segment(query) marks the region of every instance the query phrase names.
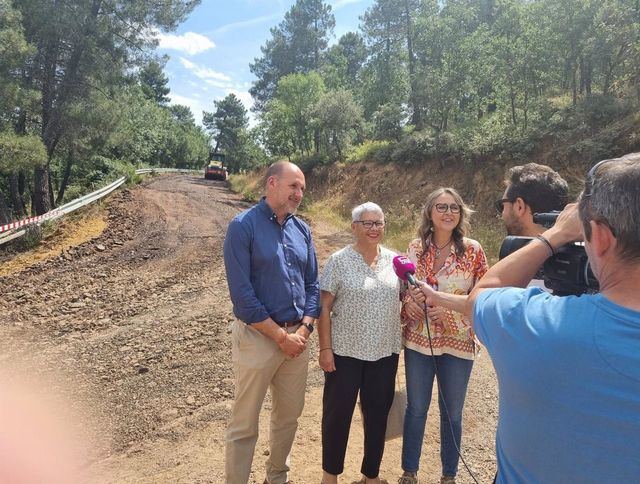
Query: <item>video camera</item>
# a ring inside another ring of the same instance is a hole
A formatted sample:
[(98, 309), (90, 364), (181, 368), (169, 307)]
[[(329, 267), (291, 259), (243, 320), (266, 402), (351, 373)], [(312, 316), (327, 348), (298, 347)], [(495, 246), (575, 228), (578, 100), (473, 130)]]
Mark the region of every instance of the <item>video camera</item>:
[[(599, 284), (591, 269), (584, 245), (578, 243), (574, 244), (567, 244), (559, 248), (556, 254), (546, 260), (536, 276), (537, 279), (542, 279), (548, 289), (552, 290), (554, 295), (578, 295), (586, 293), (594, 293), (599, 291)], [(534, 239), (530, 237), (509, 236), (504, 239), (500, 249), (499, 260), (521, 248)], [(554, 225), (560, 212), (550, 212), (548, 213), (536, 213), (533, 217), (534, 222), (548, 228)]]

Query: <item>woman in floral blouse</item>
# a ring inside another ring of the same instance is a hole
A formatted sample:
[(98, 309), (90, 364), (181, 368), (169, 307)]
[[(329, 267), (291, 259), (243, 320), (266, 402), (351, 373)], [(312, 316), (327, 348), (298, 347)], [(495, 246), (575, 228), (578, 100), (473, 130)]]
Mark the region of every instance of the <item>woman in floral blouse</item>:
[[(403, 474), (399, 484), (417, 484), (417, 475), (428, 410), (431, 399), (433, 383), (437, 368), (440, 392), (439, 400), (442, 474), (441, 484), (455, 483), (458, 464), (462, 430), (462, 412), (468, 383), (477, 347), (471, 324), (462, 314), (440, 307), (428, 307), (426, 316), (421, 306), (414, 302), (408, 293), (403, 297), (402, 319), (405, 324), (404, 333), (407, 403), (404, 426), (402, 457)], [(488, 269), (483, 249), (477, 241), (465, 237), (469, 227), (470, 210), (455, 189), (439, 188), (428, 196), (417, 238), (410, 243), (407, 256), (416, 264), (416, 279), (424, 281), (437, 290), (453, 294), (467, 295)]]

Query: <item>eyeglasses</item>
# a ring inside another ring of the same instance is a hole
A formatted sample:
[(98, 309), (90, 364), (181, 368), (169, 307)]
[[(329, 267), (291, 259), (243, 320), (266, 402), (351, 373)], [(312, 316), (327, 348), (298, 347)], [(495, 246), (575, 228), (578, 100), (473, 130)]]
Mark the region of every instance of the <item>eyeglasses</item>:
[(435, 207), (438, 213), (446, 213), (449, 209), (452, 214), (456, 214), (460, 213), (461, 209), (460, 205), (454, 203), (450, 204), (443, 203), (439, 203), (435, 205)]
[(507, 203), (512, 203), (515, 201), (507, 198), (503, 198), (496, 201), (494, 205), (498, 213), (498, 214), (502, 214), (504, 208), (504, 204)]
[(363, 221), (354, 221), (354, 223), (361, 223), (365, 229), (370, 229), (374, 227), (374, 226), (379, 229), (384, 227), (385, 226), (385, 222), (381, 221), (374, 221), (367, 220)]

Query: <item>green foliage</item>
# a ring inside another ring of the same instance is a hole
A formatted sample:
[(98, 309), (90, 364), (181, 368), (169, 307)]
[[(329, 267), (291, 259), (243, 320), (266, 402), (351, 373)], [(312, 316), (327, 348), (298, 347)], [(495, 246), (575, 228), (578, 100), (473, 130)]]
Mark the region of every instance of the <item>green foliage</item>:
[(255, 178), (247, 174), (242, 173), (240, 174), (232, 174), (229, 178), (229, 182), (232, 190), (237, 193), (240, 193), (245, 201), (252, 202), (257, 202), (261, 196), (262, 188), (259, 184), (260, 180), (256, 181)]
[(16, 173), (21, 170), (28, 170), (44, 164), (47, 158), (45, 148), (40, 138), (36, 136), (29, 135), (21, 136), (8, 132), (0, 132), (0, 172), (7, 174), (12, 173)]
[(376, 161), (381, 162), (387, 160), (389, 157), (391, 142), (387, 140), (366, 140), (361, 144), (356, 146), (351, 149), (346, 158), (347, 163), (355, 163), (371, 161)]
[(21, 106), (30, 108), (35, 106), (38, 98), (35, 89), (26, 89), (20, 83), (20, 68), (35, 51), (35, 48), (26, 41), (22, 24), (22, 14), (14, 8), (9, 0), (0, 0), (0, 130), (7, 128), (16, 121), (16, 107)]
[(337, 90), (324, 93), (312, 108), (312, 114), (317, 122), (318, 128), (322, 131), (325, 144), (324, 151), (334, 160), (343, 158), (343, 151), (346, 147), (362, 128), (363, 118), (362, 108), (356, 103), (351, 92), (346, 90)]
[(245, 170), (264, 165), (267, 157), (259, 143), (260, 130), (250, 129), (247, 112), (241, 100), (234, 94), (230, 94), (222, 100), (213, 102), (217, 110), (213, 113), (205, 112), (203, 116), (203, 123), (215, 141), (214, 152), (222, 151), (226, 158), (225, 162), (231, 173), (238, 173)]
[(576, 108), (576, 113), (578, 117), (582, 119), (589, 129), (594, 130), (613, 122), (627, 115), (632, 111), (633, 107), (630, 102), (607, 95), (593, 95), (584, 99)]
[(319, 154), (310, 154), (306, 155), (300, 154), (296, 155), (291, 158), (291, 161), (300, 167), (304, 171), (308, 171), (312, 170), (315, 166), (321, 166), (329, 163), (330, 161), (329, 157), (325, 154), (317, 153)]
[(395, 140), (399, 140), (403, 131), (402, 129), (404, 120), (406, 119), (406, 115), (402, 107), (396, 104), (382, 104), (372, 115), (374, 125), (374, 129), (373, 133), (376, 139), (382, 140), (386, 139)]
[(279, 156), (289, 156), (296, 152), (308, 155), (315, 146), (316, 154), (319, 150), (316, 121), (313, 115), (313, 106), (316, 106), (325, 90), (324, 82), (318, 73), (311, 72), (307, 74), (291, 74), (284, 77), (279, 81), (275, 98), (268, 103), (263, 118), (265, 135), (268, 139), (267, 147), (272, 155)]
[(323, 0), (296, 0), (296, 2), (285, 15), (284, 19), (278, 26), (271, 29), (271, 37), (261, 49), (263, 55), (250, 64), (250, 69), (257, 79), (250, 91), (255, 101), (255, 107), (259, 112), (266, 108), (268, 102), (275, 96), (279, 80), (290, 74), (297, 73), (308, 73), (320, 68), (324, 53), (327, 48), (329, 38), (335, 25), (335, 19), (331, 11), (331, 6), (326, 4)]
[[(581, 0), (553, 1), (502, 0), (498, 2), (464, 2), (425, 0), (375, 0), (361, 18), (361, 38), (353, 33), (346, 35), (326, 52), (318, 71), (330, 91), (348, 89), (362, 109), (365, 117), (355, 141), (360, 143), (365, 136), (392, 142), (378, 158), (403, 163), (417, 163), (430, 157), (459, 159), (474, 163), (489, 157), (523, 161), (533, 154), (540, 140), (557, 140), (559, 149), (569, 156), (583, 156), (588, 149), (601, 155), (622, 146), (608, 126), (637, 108), (640, 97), (640, 29), (638, 5), (625, 0), (607, 0), (600, 2)], [(278, 95), (263, 117), (265, 125), (263, 142), (271, 153), (286, 156), (309, 152), (309, 134), (305, 144), (296, 143), (298, 124), (286, 112), (287, 100)], [(335, 143), (328, 142), (327, 125), (316, 105), (311, 122), (307, 118), (302, 126), (313, 126), (315, 152), (325, 153), (333, 160), (360, 158), (351, 150), (336, 149)], [(567, 100), (572, 108), (556, 104), (558, 99)], [(305, 113), (305, 105), (297, 105), (296, 112)], [(284, 78), (274, 73), (273, 84)], [(313, 108), (314, 100), (307, 100), (306, 107)], [(323, 141), (317, 145), (318, 133)]]
[(357, 91), (360, 87), (361, 82), (360, 75), (361, 70), (367, 57), (367, 50), (363, 39), (359, 34), (352, 32), (348, 32), (339, 39), (338, 43), (329, 48), (324, 56), (322, 64), (319, 70), (327, 88), (334, 90), (339, 89), (346, 89), (353, 92)]
[(186, 106), (166, 108), (146, 98), (139, 88), (131, 88), (121, 93), (114, 106), (118, 113), (118, 121), (109, 142), (108, 151), (111, 157), (126, 160), (136, 165), (143, 165), (188, 168), (197, 168), (205, 165), (209, 152), (208, 138), (201, 128), (195, 126), (190, 110)]
[(414, 132), (404, 137), (391, 148), (390, 153), (390, 160), (399, 164), (414, 164), (424, 160), (427, 157), (435, 155), (436, 141), (428, 132)]
[(168, 80), (163, 71), (163, 64), (155, 60), (152, 60), (143, 67), (138, 74), (141, 88), (145, 98), (160, 105), (166, 105), (169, 101), (167, 94), (171, 91), (167, 86)]
[(44, 237), (44, 228), (40, 225), (30, 225), (24, 230), (26, 230), (25, 234), (21, 237), (12, 242), (12, 247), (19, 251), (25, 251), (33, 249), (38, 246), (41, 241)]

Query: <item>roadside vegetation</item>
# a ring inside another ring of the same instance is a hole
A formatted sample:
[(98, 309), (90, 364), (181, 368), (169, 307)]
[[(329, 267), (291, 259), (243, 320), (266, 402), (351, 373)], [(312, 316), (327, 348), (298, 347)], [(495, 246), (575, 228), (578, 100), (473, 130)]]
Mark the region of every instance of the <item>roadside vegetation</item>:
[(262, 45), (260, 54), (249, 66), (256, 79), (250, 90), (257, 123), (250, 127), (247, 109), (234, 93), (214, 102), (214, 111), (203, 113), (203, 126), (197, 126), (188, 107), (168, 104), (169, 90), (163, 68), (166, 59), (154, 56), (154, 38), (143, 34), (157, 29), (170, 30), (187, 17), (197, 2), (178, 0), (159, 2), (109, 2), (92, 11), (91, 2), (64, 2), (56, 6), (43, 0), (24, 2), (0, 0), (0, 222), (40, 213), (140, 166), (202, 167), (213, 151), (224, 152), (230, 173), (241, 173), (283, 158), (299, 163), (306, 171), (329, 165), (367, 162), (436, 168), (434, 175), (451, 164), (473, 173), (493, 164), (506, 165), (532, 160), (546, 163), (561, 171), (584, 172), (594, 161), (637, 149), (640, 145), (640, 4), (634, 0), (462, 0), (376, 0), (362, 12), (359, 30), (336, 37), (333, 9), (326, 0), (296, 0)]
[(167, 78), (163, 72), (164, 59), (153, 55), (155, 40), (147, 34), (155, 29), (171, 30), (187, 17), (196, 3), (186, 0), (169, 0), (162, 2), (64, 2), (0, 0), (0, 224), (34, 214), (40, 214), (124, 175), (130, 176), (136, 168), (150, 166), (189, 168), (203, 166), (209, 156), (209, 136), (195, 121), (188, 107), (169, 104)]

